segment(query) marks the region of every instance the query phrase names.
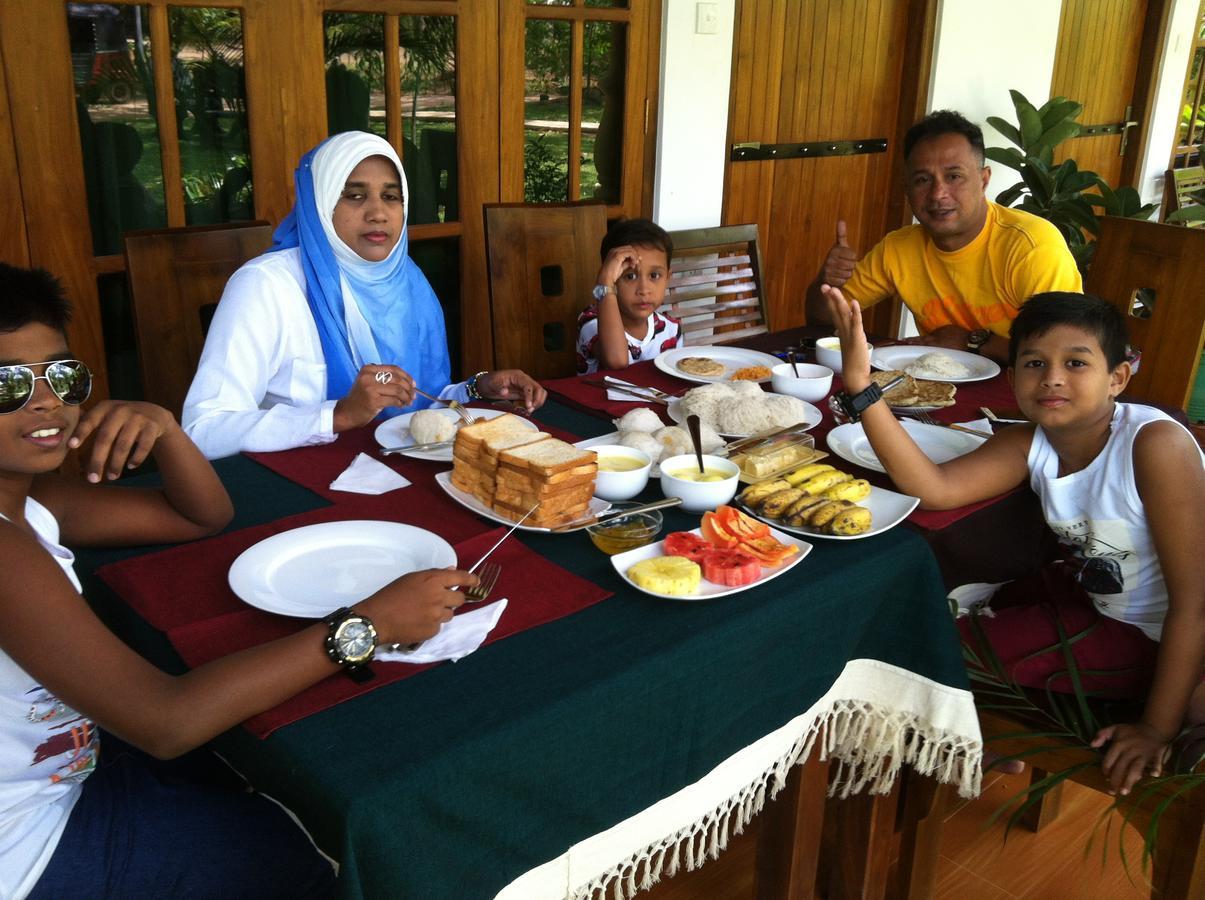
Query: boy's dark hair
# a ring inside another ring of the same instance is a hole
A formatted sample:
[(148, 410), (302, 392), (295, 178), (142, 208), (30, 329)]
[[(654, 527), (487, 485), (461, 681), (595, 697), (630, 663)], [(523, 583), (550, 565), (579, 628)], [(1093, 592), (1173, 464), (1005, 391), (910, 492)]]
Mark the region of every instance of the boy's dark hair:
[(1126, 359), (1128, 338), (1125, 318), (1115, 306), (1095, 296), (1066, 292), (1047, 292), (1034, 296), (1022, 305), (1020, 312), (1012, 323), (1009, 348), (1009, 366), (1015, 366), (1018, 350), (1024, 340), (1043, 335), (1053, 327), (1064, 325), (1074, 327), (1093, 335), (1099, 343), (1110, 371)]
[(605, 260), (609, 252), (616, 247), (627, 245), (652, 247), (661, 250), (665, 253), (667, 265), (672, 261), (673, 243), (669, 234), (662, 228), (650, 220), (639, 218), (617, 220), (610, 228), (601, 243), (600, 253), (601, 259)]
[(967, 138), (982, 167), (985, 159), (985, 148), (982, 130), (958, 112), (951, 110), (938, 110), (928, 114), (909, 128), (904, 137), (904, 159), (908, 159), (916, 144), (923, 140), (951, 133), (959, 134)]
[(0, 262), (0, 333), (9, 333), (32, 323), (38, 323), (54, 329), (65, 335), (68, 323), (71, 317), (71, 305), (60, 282), (43, 268), (24, 269)]

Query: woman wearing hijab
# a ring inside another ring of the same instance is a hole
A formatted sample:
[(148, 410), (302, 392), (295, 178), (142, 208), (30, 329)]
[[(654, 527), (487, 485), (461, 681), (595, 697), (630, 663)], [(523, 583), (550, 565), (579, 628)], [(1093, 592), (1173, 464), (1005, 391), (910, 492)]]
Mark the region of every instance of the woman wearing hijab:
[(409, 256), (406, 229), (408, 191), (403, 169), (394, 148), (380, 137), (359, 131), (332, 136), (305, 155), (295, 173), (295, 207), (275, 232), (273, 250), (245, 264), (230, 278), (214, 317), (182, 415), (183, 428), (210, 459), (245, 451), (272, 451), (333, 441), (338, 433), (367, 424), (381, 414), (393, 415), (431, 405), (414, 391), (415, 386), (444, 400), (509, 399), (533, 411), (544, 402), (545, 392), (534, 380), (519, 370), (484, 371), (461, 383), (449, 385), (450, 367), (442, 309), (427, 280)]

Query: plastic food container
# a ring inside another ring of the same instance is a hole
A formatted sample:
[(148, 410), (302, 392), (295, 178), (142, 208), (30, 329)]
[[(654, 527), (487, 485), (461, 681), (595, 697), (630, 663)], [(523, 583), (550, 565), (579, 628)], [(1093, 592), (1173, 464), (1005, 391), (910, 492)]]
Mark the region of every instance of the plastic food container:
[(749, 484), (756, 483), (777, 477), (799, 467), (827, 456), (827, 452), (815, 450), (815, 439), (811, 434), (787, 433), (769, 439), (749, 452), (732, 454), (730, 460), (738, 465), (740, 472), (740, 481)]

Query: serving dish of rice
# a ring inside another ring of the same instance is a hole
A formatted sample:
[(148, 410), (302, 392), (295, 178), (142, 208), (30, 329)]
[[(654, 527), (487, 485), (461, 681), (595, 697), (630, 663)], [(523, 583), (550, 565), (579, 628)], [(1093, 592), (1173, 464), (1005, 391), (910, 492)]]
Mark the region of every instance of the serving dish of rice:
[(908, 345), (897, 345), (886, 347), (876, 347), (871, 356), (871, 366), (881, 370), (902, 370), (918, 380), (958, 383), (972, 382), (992, 378), (1002, 372), (1000, 367), (994, 360), (969, 352), (930, 346)]
[(796, 398), (764, 391), (754, 382), (734, 382), (709, 384), (688, 391), (682, 398), (671, 401), (667, 409), (668, 417), (682, 424), (690, 414), (698, 415), (702, 423), (711, 426), (719, 434), (729, 437), (743, 437), (802, 423), (808, 429), (821, 422), (822, 414), (817, 407)]

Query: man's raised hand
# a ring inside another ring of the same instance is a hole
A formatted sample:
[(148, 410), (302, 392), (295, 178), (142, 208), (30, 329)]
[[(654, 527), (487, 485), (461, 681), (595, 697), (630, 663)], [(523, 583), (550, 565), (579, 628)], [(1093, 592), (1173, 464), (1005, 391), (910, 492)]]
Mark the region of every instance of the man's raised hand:
[(847, 235), (846, 224), (844, 220), (838, 220), (836, 226), (836, 241), (830, 250), (825, 261), (823, 271), (823, 283), (836, 287), (841, 287), (852, 275), (857, 262), (857, 255), (847, 242)]

